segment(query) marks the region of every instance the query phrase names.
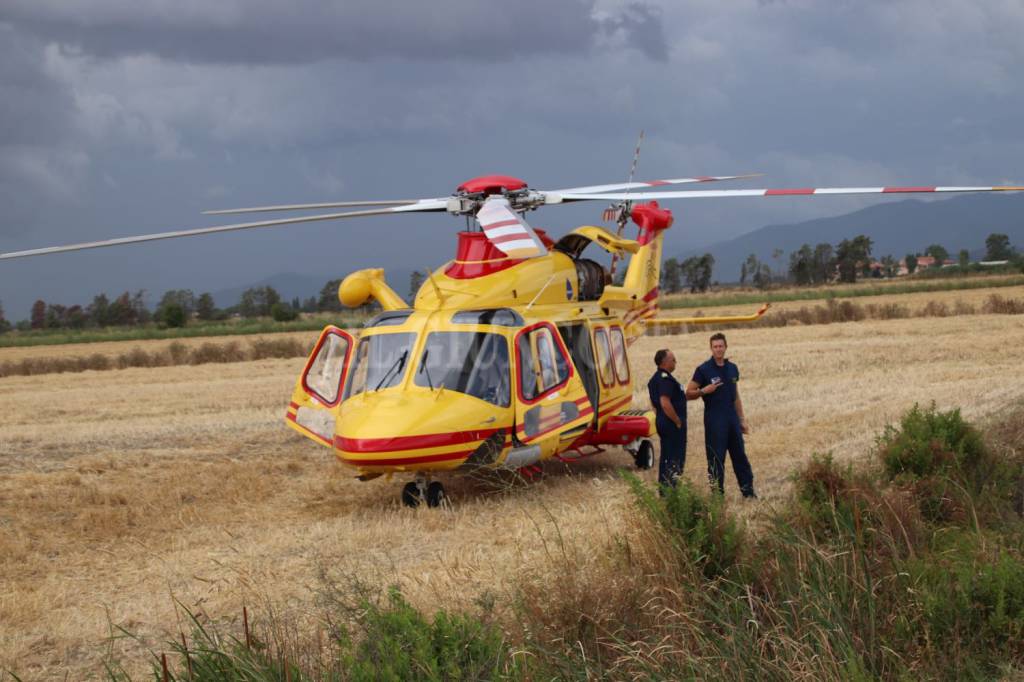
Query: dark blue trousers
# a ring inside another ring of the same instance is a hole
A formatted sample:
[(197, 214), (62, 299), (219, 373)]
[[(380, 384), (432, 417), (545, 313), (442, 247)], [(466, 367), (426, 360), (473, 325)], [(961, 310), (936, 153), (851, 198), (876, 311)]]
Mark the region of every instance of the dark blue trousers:
[(682, 475), (685, 462), (686, 450), (686, 424), (684, 420), (682, 428), (678, 428), (675, 424), (668, 419), (659, 416), (656, 421), (656, 426), (660, 441), (660, 451), (658, 481), (660, 485), (675, 486), (676, 479)]
[(724, 475), (725, 455), (728, 450), (734, 472), (742, 494), (748, 496), (754, 493), (752, 469), (745, 451), (743, 436), (740, 426), (738, 415), (734, 414), (708, 416), (705, 412), (705, 440), (709, 482), (720, 492), (724, 492)]

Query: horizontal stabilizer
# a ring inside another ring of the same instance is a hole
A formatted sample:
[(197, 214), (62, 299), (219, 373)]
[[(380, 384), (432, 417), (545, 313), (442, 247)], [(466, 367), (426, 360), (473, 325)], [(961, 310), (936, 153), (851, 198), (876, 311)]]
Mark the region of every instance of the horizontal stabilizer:
[(747, 315), (723, 316), (699, 316), (670, 318), (662, 317), (650, 318), (642, 320), (638, 320), (649, 326), (662, 325), (719, 324), (749, 322), (758, 320), (766, 313), (770, 306), (770, 303), (765, 303), (757, 312)]

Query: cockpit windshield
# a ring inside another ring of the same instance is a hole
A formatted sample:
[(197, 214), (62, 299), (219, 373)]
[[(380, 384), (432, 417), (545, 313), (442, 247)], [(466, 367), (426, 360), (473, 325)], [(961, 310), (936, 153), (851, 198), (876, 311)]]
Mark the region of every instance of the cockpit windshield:
[(375, 391), (391, 387), (400, 383), (410, 362), (410, 356), (416, 333), (408, 333), (393, 333), (364, 336), (360, 341), (355, 354), (345, 395), (346, 399), (366, 391)]
[(510, 365), (506, 339), (498, 334), (479, 332), (432, 332), (428, 337), (414, 379), (415, 385), (436, 389), (443, 388), (476, 397), (498, 406), (507, 407), (510, 403)]

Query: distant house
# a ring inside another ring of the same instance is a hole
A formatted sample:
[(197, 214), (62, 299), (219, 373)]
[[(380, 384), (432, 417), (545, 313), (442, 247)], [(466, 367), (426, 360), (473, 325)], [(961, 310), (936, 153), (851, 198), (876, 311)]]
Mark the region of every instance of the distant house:
[[(927, 256), (923, 255), (917, 257), (917, 269), (918, 271), (934, 267), (936, 259), (932, 256)], [(897, 276), (904, 276), (909, 274), (907, 268), (905, 259), (901, 259), (897, 271)], [(950, 259), (945, 259), (942, 263), (941, 267), (948, 267), (958, 265), (957, 261)]]

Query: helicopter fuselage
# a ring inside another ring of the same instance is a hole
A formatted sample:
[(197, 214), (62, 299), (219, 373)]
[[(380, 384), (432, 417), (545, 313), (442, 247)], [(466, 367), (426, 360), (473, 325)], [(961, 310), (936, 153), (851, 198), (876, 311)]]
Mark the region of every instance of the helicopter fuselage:
[[(323, 331), (296, 386), (287, 415), (289, 426), (335, 451), (337, 458), (365, 478), (397, 471), (448, 471), (484, 467), (519, 469), (568, 452), (580, 453), (586, 446), (630, 445), (655, 433), (649, 404), (633, 410), (633, 373), (625, 350), (640, 332), (632, 322), (655, 311), (661, 234), (645, 245), (616, 237), (600, 228), (584, 226), (567, 235), (544, 256), (517, 261), (497, 252), (482, 233), (462, 232), (456, 259), (428, 275), (411, 307), (401, 308), (401, 299), (383, 283), (381, 271), (356, 272), (340, 285), (339, 296), (349, 305), (370, 294), (386, 308), (356, 335), (332, 326)], [(614, 253), (634, 253), (623, 286), (611, 286), (606, 269), (579, 254), (591, 241)]]

